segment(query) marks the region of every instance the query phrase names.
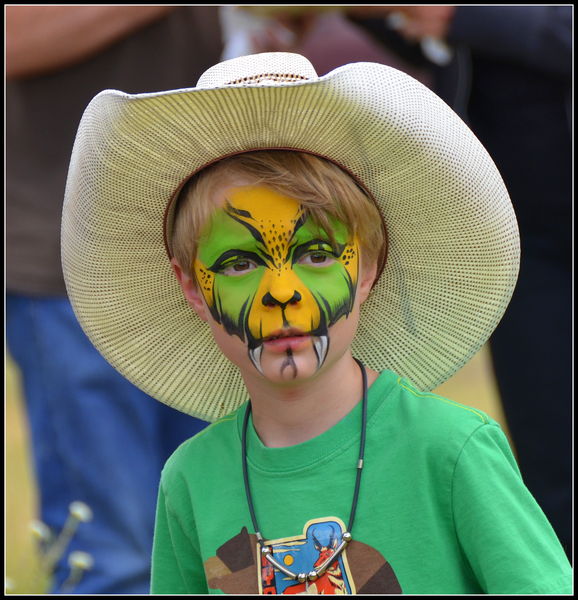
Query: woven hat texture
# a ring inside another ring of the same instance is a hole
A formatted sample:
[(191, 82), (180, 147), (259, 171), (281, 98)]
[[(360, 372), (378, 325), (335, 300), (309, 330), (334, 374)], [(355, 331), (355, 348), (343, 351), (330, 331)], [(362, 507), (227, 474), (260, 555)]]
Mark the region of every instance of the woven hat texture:
[(519, 262), (519, 239), (515, 216), (502, 178), (485, 149), (461, 119), (433, 92), (403, 72), (376, 63), (347, 64), (319, 78), (306, 58), (290, 53), (266, 53), (226, 61), (206, 71), (195, 88), (131, 95), (113, 90), (103, 91), (92, 100), (81, 119), (71, 159), (62, 220), (62, 260), (67, 289), (77, 317), (93, 344), (117, 370), (154, 398), (182, 411), (211, 422), (235, 409), (248, 398), (239, 372), (220, 352), (207, 325), (190, 309), (172, 272), (164, 243), (164, 217), (171, 199), (193, 172), (225, 156), (262, 148), (291, 148), (327, 157), (351, 172), (374, 196), (387, 226), (389, 247), (385, 270), (361, 309), (360, 326), (352, 347), (353, 354), (374, 370), (391, 369), (427, 391), (447, 380), (483, 346), (503, 315), (515, 286)]

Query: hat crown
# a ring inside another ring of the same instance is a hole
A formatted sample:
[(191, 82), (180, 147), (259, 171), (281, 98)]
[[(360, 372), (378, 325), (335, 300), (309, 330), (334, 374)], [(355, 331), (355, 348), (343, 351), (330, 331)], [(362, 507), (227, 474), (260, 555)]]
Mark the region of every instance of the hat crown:
[(309, 60), (299, 54), (282, 52), (271, 52), (238, 57), (220, 63), (208, 69), (198, 80), (197, 89), (205, 89), (229, 86), (266, 85), (275, 85), (317, 79), (318, 75)]

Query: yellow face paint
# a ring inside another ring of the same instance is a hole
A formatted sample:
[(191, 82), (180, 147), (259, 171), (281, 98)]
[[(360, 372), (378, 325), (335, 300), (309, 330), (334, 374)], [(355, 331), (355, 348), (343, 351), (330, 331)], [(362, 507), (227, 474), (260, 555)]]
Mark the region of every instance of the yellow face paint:
[(335, 222), (332, 243), (326, 232), (321, 231), (304, 212), (299, 202), (263, 186), (244, 186), (230, 189), (224, 207), (218, 210), (203, 233), (194, 267), (198, 283), (213, 317), (230, 333), (247, 342), (250, 356), (258, 369), (263, 341), (289, 332), (311, 336), (319, 364), (323, 363), (328, 347), (328, 328), (343, 316), (347, 316), (353, 305), (358, 274), (358, 240), (350, 240), (345, 225)]

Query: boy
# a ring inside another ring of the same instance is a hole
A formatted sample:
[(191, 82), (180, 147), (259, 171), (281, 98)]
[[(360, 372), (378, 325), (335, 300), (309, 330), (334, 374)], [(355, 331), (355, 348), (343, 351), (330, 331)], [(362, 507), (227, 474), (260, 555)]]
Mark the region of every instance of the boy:
[(302, 56), (274, 52), (226, 61), (207, 71), (194, 89), (133, 96), (108, 91), (97, 96), (84, 114), (72, 157), (63, 222), (63, 260), (69, 292), (81, 323), (103, 354), (132, 381), (166, 404), (215, 423), (179, 448), (165, 466), (159, 491), (152, 572), (152, 593), (440, 593), (570, 593), (570, 567), (552, 529), (524, 486), (500, 426), (482, 413), (428, 393), (462, 366), (484, 343), (507, 306), (516, 278), (519, 253), (516, 223), (504, 186), (490, 158), (468, 129), (434, 94), (407, 76), (378, 64), (345, 65), (320, 79)]

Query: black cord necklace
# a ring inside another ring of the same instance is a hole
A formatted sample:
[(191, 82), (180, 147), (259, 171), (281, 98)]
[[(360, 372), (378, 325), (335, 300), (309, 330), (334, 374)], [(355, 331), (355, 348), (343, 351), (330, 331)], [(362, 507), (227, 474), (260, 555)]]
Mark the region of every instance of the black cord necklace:
[(251, 517), (255, 532), (262, 554), (273, 567), (292, 579), (303, 583), (317, 580), (339, 557), (345, 548), (352, 540), (351, 532), (353, 527), (359, 493), (365, 446), (367, 411), (367, 374), (364, 366), (358, 359), (354, 359), (358, 364), (361, 370), (363, 385), (362, 408), (362, 420), (359, 457), (357, 465), (357, 472), (352, 504), (347, 531), (343, 533), (341, 542), (335, 551), (322, 565), (308, 573), (294, 573), (278, 562), (273, 558), (271, 547), (266, 545), (258, 526), (249, 484), (247, 464), (247, 445), (246, 441), (248, 422), (251, 411), (251, 405), (249, 401), (245, 414), (242, 435), (243, 467), (243, 474), (246, 496)]

